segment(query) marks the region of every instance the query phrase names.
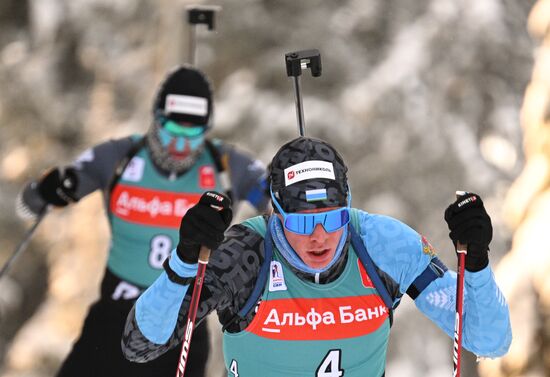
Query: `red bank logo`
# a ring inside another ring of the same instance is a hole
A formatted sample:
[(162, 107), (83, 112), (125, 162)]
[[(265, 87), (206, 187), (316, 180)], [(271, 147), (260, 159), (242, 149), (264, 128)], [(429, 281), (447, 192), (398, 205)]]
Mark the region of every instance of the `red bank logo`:
[(114, 188), (110, 201), (110, 209), (115, 216), (126, 221), (143, 225), (173, 228), (179, 228), (181, 220), (189, 208), (195, 205), (199, 201), (201, 194), (197, 193), (176, 193), (135, 187), (119, 184)]
[(215, 172), (213, 167), (208, 165), (206, 166), (201, 166), (199, 169), (199, 186), (203, 189), (215, 189), (216, 185)]
[(262, 301), (259, 306), (258, 311), (248, 331), (265, 338), (280, 340), (331, 340), (351, 338), (368, 334), (377, 330), (388, 317), (387, 309), (379, 296), (375, 295), (333, 298), (299, 299), (282, 299)]
[(357, 262), (360, 275), (362, 283), (365, 288), (374, 288), (374, 286), (363, 265), (359, 259), (358, 258)]

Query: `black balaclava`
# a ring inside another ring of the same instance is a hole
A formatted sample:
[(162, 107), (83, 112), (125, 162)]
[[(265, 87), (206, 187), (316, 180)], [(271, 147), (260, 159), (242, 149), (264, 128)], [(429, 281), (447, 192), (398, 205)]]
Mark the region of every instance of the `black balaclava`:
[(147, 142), (154, 164), (165, 172), (179, 175), (185, 172), (193, 165), (203, 149), (203, 145), (192, 151), (187, 157), (178, 159), (173, 158), (168, 150), (161, 142), (160, 133), (165, 122), (169, 120), (179, 123), (186, 123), (193, 127), (200, 126), (206, 131), (210, 127), (213, 109), (211, 87), (207, 78), (201, 71), (190, 66), (178, 66), (168, 73), (165, 79), (161, 84), (155, 98), (153, 105), (153, 123), (146, 135)]

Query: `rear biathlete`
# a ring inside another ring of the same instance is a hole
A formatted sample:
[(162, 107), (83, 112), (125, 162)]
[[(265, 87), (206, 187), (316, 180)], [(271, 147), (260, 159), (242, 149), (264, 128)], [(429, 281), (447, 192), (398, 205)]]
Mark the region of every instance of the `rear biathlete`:
[[(152, 360), (179, 344), (183, 336), (199, 248), (201, 244), (213, 249), (207, 269), (197, 316), (198, 322), (215, 309), (224, 330), (224, 357), (229, 376), (251, 376), (382, 377), (385, 372), (386, 355), (393, 310), (405, 293), (413, 298), (418, 309), (451, 337), (454, 331), (455, 311), (456, 274), (443, 265), (426, 239), (398, 220), (352, 208), (345, 162), (334, 148), (321, 140), (301, 137), (284, 144), (272, 160), (269, 178), (274, 214), (252, 218), (227, 230), (224, 241), (221, 230), (230, 225), (231, 211), (227, 198), (215, 205), (205, 196), (182, 218), (179, 246), (172, 252), (169, 262), (171, 274), (163, 273), (139, 299), (129, 316), (123, 339), (124, 353), (131, 360), (142, 362)], [(495, 282), (488, 260), (488, 248), (492, 235), (492, 226), (481, 199), (476, 194), (465, 194), (447, 208), (445, 215), (453, 242), (459, 241), (469, 245), (466, 261), (463, 346), (478, 356), (497, 357), (507, 352), (511, 341), (511, 331), (507, 304)]]
[[(80, 199), (96, 190), (103, 190), (105, 207), (110, 224), (112, 236), (107, 264), (101, 287), (101, 297), (90, 309), (81, 334), (57, 376), (85, 376), (104, 377), (112, 376), (153, 377), (174, 375), (179, 354), (177, 349), (149, 364), (130, 363), (122, 354), (120, 340), (127, 315), (138, 296), (164, 271), (163, 262), (178, 242), (178, 230), (182, 217), (188, 209), (198, 202), (203, 192), (213, 190), (229, 193), (236, 202), (246, 200), (262, 212), (269, 202), (265, 184), (265, 170), (260, 162), (227, 144), (204, 138), (212, 117), (212, 93), (207, 79), (199, 70), (183, 66), (170, 72), (160, 87), (154, 102), (152, 126), (146, 134), (108, 141), (85, 152), (69, 167), (52, 169), (40, 179), (27, 185), (20, 196), (20, 214), (39, 214), (46, 205), (65, 206)], [(194, 339), (196, 343), (190, 357), (188, 376), (203, 377), (209, 349), (207, 326), (198, 326)]]

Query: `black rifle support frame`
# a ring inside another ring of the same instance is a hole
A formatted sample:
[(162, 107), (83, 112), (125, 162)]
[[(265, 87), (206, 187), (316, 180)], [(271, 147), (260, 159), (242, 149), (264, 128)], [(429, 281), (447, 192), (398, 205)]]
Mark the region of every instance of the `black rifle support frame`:
[(220, 11), (222, 7), (216, 6), (198, 6), (190, 6), (186, 8), (187, 23), (189, 24), (188, 58), (188, 63), (195, 67), (196, 62), (196, 25), (203, 24), (207, 25), (209, 31), (215, 30), (215, 20), (216, 12)]
[(301, 136), (305, 136), (305, 123), (301, 96), (300, 77), (303, 69), (307, 69), (309, 68), (313, 77), (317, 77), (321, 76), (322, 69), (320, 52), (316, 49), (312, 49), (310, 50), (305, 50), (286, 53), (285, 57), (287, 76), (293, 78), (295, 94), (296, 110), (299, 131)]

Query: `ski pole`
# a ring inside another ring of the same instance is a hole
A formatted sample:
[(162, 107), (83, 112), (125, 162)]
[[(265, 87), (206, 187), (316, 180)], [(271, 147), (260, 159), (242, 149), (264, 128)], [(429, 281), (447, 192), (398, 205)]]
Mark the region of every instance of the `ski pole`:
[(301, 95), (300, 80), (302, 69), (310, 69), (313, 77), (317, 77), (321, 76), (322, 67), (320, 53), (317, 49), (312, 49), (310, 50), (305, 50), (286, 53), (285, 57), (287, 76), (293, 78), (295, 95), (296, 112), (300, 136), (305, 136), (305, 125)]
[[(459, 242), (457, 242), (458, 263), (457, 270), (457, 279), (456, 302), (455, 325), (453, 352), (453, 377), (460, 377), (461, 358), (462, 340), (462, 320), (463, 304), (464, 284), (465, 262), (465, 257), (467, 253), (467, 245)], [(456, 197), (458, 198), (466, 193), (462, 191), (456, 191)]]
[(21, 253), (25, 250), (33, 235), (36, 229), (43, 219), (48, 211), (48, 206), (44, 206), (44, 208), (40, 212), (31, 228), (27, 230), (22, 241), (18, 245), (13, 253), (6, 262), (0, 271), (0, 279), (4, 275), (11, 265)]
[(191, 300), (184, 334), (184, 338), (177, 368), (176, 377), (183, 377), (185, 372), (186, 365), (190, 348), (191, 340), (195, 325), (195, 321), (203, 283), (206, 267), (209, 261), (211, 250), (205, 246), (201, 246), (199, 254), (197, 275), (195, 279), (194, 288)]
[(198, 24), (205, 24), (208, 26), (208, 30), (215, 30), (215, 15), (217, 11), (221, 10), (220, 6), (195, 6), (187, 6), (187, 21), (189, 25), (188, 56), (188, 63), (195, 67), (196, 62), (196, 28)]

